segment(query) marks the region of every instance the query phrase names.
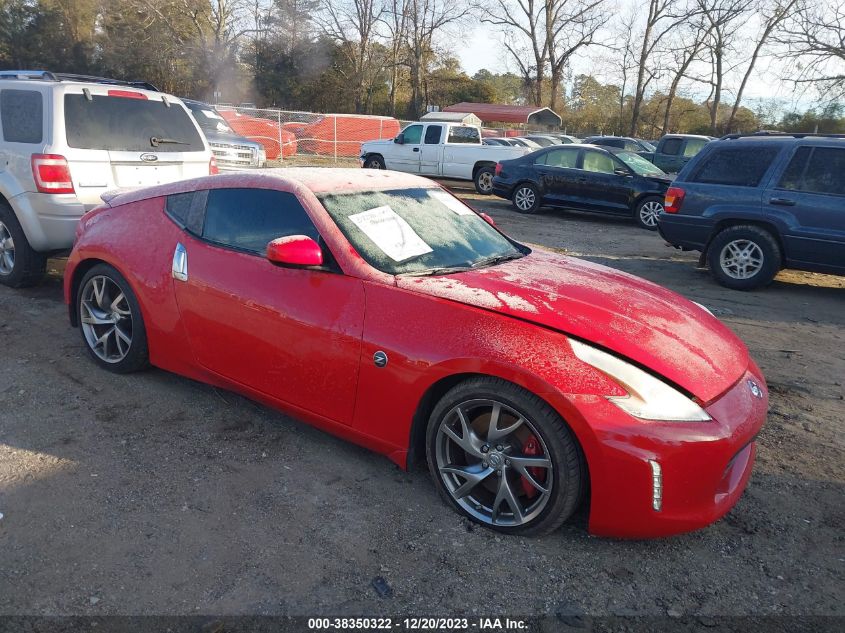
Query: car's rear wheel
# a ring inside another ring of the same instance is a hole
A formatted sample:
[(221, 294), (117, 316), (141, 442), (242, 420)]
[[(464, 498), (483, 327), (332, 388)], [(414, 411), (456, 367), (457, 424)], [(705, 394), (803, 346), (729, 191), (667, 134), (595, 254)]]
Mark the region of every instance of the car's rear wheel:
[(782, 258), (780, 246), (774, 237), (766, 230), (760, 227), (751, 225), (738, 225), (725, 228), (714, 237), (707, 249), (707, 258), (710, 271), (719, 283), (729, 288), (740, 290), (748, 290), (764, 286), (770, 283), (781, 268)]
[(479, 377), (458, 384), (443, 397), (432, 412), (427, 431), (427, 456), (430, 472), (441, 495), (462, 514), (473, 521), (499, 531), (529, 535), (548, 533), (556, 529), (573, 513), (581, 497), (586, 477), (586, 469), (580, 447), (563, 420), (549, 405), (536, 396), (513, 384), (496, 378)]
[(537, 212), (540, 207), (540, 196), (536, 187), (529, 183), (523, 183), (516, 186), (513, 192), (512, 199), (512, 203), (517, 212), (528, 214), (532, 214)]
[(373, 155), (366, 158), (364, 162), (364, 168), (384, 170), (386, 167), (383, 156), (377, 155)]
[(0, 284), (15, 288), (20, 288), (35, 285), (43, 278), (46, 270), (46, 257), (32, 249), (11, 207), (4, 201), (0, 201)]
[(657, 196), (649, 196), (640, 200), (637, 204), (634, 211), (634, 217), (639, 226), (648, 230), (656, 231), (659, 214), (663, 212), (663, 199)]
[(477, 192), (482, 195), (490, 195), (493, 191), (493, 186), (492, 181), (495, 174), (495, 168), (492, 166), (483, 166), (478, 169), (474, 178), (474, 185)]
[(130, 373), (147, 367), (149, 362), (147, 337), (139, 304), (129, 284), (117, 270), (107, 264), (97, 264), (82, 279), (77, 296), (76, 307), (82, 338), (93, 359), (102, 367), (116, 373)]

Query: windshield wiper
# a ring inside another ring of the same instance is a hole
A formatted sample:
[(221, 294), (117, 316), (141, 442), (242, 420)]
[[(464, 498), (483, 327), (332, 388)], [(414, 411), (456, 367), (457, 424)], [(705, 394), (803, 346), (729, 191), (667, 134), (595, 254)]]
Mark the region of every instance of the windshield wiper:
[(190, 143), (178, 140), (179, 139), (163, 138), (152, 136), (150, 139), (150, 143), (152, 147), (157, 147), (162, 144), (169, 144), (190, 145)]
[(400, 276), (407, 277), (434, 276), (451, 274), (471, 270), (472, 267), (468, 266), (453, 266), (451, 267), (440, 267), (405, 273), (400, 273)]
[(476, 262), (472, 265), (472, 269), (495, 265), (501, 263), (512, 260), (521, 258), (525, 256), (523, 253), (513, 253), (511, 254), (499, 255), (483, 259)]

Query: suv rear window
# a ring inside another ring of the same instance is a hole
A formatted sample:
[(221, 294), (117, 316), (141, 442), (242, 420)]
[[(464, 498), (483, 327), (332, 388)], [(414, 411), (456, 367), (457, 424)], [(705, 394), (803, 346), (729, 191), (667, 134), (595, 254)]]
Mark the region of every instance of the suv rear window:
[(0, 121), (2, 125), (3, 137), (6, 142), (37, 143), (42, 142), (42, 123), (43, 101), (42, 95), (39, 91), (6, 89), (0, 92)]
[[(180, 104), (171, 104), (169, 108), (159, 99), (152, 100), (99, 95), (92, 95), (90, 102), (84, 94), (66, 94), (64, 98), (65, 124), (68, 145), (73, 148), (121, 151), (138, 151), (175, 152), (204, 151), (204, 144), (187, 111)], [(156, 147), (151, 144), (151, 137), (175, 141), (175, 143), (162, 142)]]
[[(703, 158), (690, 178), (691, 182), (749, 187), (756, 187), (778, 153), (781, 148), (775, 146), (765, 147), (755, 146), (737, 146), (716, 148)], [(722, 143), (730, 143), (729, 140)]]

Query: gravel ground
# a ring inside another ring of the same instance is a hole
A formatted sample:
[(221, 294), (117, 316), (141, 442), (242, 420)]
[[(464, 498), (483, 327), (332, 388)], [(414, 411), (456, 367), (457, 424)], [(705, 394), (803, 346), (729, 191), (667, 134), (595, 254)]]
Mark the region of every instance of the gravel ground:
[[(770, 382), (772, 411), (759, 439), (759, 458), (747, 492), (724, 520), (692, 534), (655, 541), (618, 541), (587, 536), (583, 513), (552, 536), (535, 539), (501, 536), (469, 524), (440, 502), (426, 472), (403, 472), (383, 458), (324, 434), (235, 395), (156, 370), (122, 377), (97, 369), (84, 352), (78, 331), (69, 328), (61, 296), (61, 260), (41, 287), (0, 294), (0, 614), (362, 614), (516, 614), (609, 615), (845, 615), (843, 595), (845, 563), (843, 493), (843, 380), (845, 376), (845, 278), (785, 272), (764, 292), (740, 293), (723, 289), (695, 266), (696, 256), (671, 250), (656, 236), (623, 221), (568, 213), (521, 217), (503, 202), (467, 194), (470, 203), (492, 215), (501, 228), (520, 240), (548, 246), (651, 279), (708, 306), (745, 340)], [(371, 583), (379, 575), (389, 584), (393, 595), (381, 598)]]

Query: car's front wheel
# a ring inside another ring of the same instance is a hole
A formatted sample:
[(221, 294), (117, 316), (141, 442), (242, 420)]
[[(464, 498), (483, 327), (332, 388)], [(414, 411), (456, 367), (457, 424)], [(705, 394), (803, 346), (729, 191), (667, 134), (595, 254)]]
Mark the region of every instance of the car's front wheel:
[(540, 195), (536, 187), (529, 183), (524, 183), (519, 185), (514, 189), (512, 197), (512, 203), (517, 212), (527, 214), (533, 214), (540, 210)]
[(430, 472), (441, 495), (461, 513), (476, 522), (499, 531), (529, 535), (548, 533), (558, 528), (576, 509), (585, 484), (586, 472), (583, 456), (575, 438), (561, 417), (545, 401), (513, 384), (493, 377), (480, 377), (460, 383), (443, 396), (431, 414), (427, 431), (427, 456)]
[(780, 246), (771, 233), (760, 227), (752, 225), (737, 225), (723, 229), (713, 239), (707, 248), (707, 258), (710, 271), (719, 283), (729, 288), (740, 290), (748, 290), (764, 286), (770, 283), (781, 268), (782, 258)]
[(649, 196), (640, 200), (636, 205), (634, 211), (634, 217), (639, 226), (648, 230), (656, 231), (659, 214), (663, 212), (663, 199), (657, 196)]
[(130, 373), (147, 367), (149, 362), (148, 345), (143, 317), (136, 297), (129, 284), (117, 270), (107, 264), (98, 264), (90, 269), (80, 283), (76, 301), (76, 308), (82, 338), (93, 359), (102, 367), (116, 373)]
[(386, 167), (383, 157), (379, 155), (373, 155), (367, 157), (364, 162), (364, 168), (384, 170)]

